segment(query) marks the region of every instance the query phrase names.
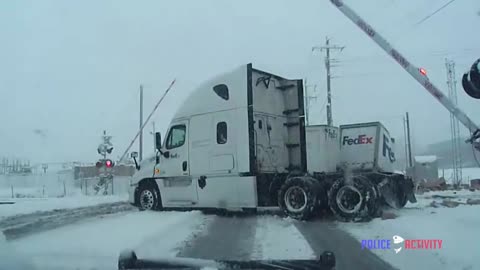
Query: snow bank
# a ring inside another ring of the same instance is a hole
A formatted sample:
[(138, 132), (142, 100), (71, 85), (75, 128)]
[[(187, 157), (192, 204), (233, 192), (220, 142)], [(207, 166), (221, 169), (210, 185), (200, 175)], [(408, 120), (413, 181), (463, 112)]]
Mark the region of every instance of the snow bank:
[(16, 203), (12, 204), (0, 204), (0, 219), (9, 216), (32, 213), (38, 211), (45, 211), (59, 209), (66, 209), (89, 206), (105, 203), (110, 203), (124, 201), (128, 201), (128, 195), (97, 196), (89, 196), (80, 195), (76, 196), (59, 198), (37, 198), (19, 199), (17, 198), (8, 200)]
[(415, 156), (415, 158), (414, 156), (415, 162), (422, 163), (428, 163), (433, 162), (437, 160), (437, 156)]
[(378, 255), (399, 269), (480, 269), (480, 262), (477, 258), (478, 254), (478, 242), (480, 242), (480, 236), (478, 229), (480, 225), (479, 206), (461, 205), (455, 208), (433, 208), (427, 206), (434, 200), (440, 201), (445, 199), (437, 196), (453, 196), (452, 200), (464, 201), (468, 198), (480, 198), (480, 192), (463, 191), (458, 192), (451, 191), (447, 192), (431, 192), (418, 196), (418, 204), (409, 204), (406, 208), (395, 212), (400, 216), (392, 220), (375, 219), (371, 222), (363, 224), (345, 223), (339, 223), (339, 226), (346, 230), (359, 240), (359, 250), (361, 239), (392, 239), (392, 235), (398, 235), (405, 239), (443, 239), (443, 249), (431, 250), (403, 250), (397, 254), (392, 250), (372, 250)]

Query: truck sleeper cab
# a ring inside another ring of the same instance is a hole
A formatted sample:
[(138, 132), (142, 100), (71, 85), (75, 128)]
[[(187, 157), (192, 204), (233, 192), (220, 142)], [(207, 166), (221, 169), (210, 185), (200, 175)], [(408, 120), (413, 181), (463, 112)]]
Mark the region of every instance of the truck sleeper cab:
[(253, 68), (250, 63), (218, 76), (198, 87), (179, 108), (168, 129), (163, 144), (158, 146), (158, 158), (153, 157), (144, 161), (134, 176), (130, 191), (130, 202), (143, 209), (164, 208), (192, 208), (253, 209), (259, 206), (277, 206), (277, 195), (271, 188), (278, 188), (279, 181), (293, 171), (306, 171), (305, 131), (303, 113), (303, 89), (302, 80), (290, 80)]

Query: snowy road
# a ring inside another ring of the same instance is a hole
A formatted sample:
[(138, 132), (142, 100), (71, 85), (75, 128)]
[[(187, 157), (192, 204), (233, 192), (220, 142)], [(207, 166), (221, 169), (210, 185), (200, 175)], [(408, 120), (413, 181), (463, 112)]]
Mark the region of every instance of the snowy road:
[(119, 252), (124, 249), (134, 249), (140, 257), (170, 257), (175, 256), (211, 259), (235, 259), (239, 260), (258, 259), (307, 259), (314, 258), (326, 249), (336, 252), (338, 269), (393, 269), (368, 251), (361, 251), (359, 242), (347, 234), (337, 229), (334, 224), (326, 221), (300, 222), (286, 218), (274, 216), (255, 216), (229, 217), (203, 214), (194, 210), (193, 212), (136, 212), (113, 214), (97, 218), (91, 218), (63, 227), (14, 240), (9, 243), (22, 258), (31, 258), (38, 269), (90, 269), (94, 266), (98, 269), (115, 269)]

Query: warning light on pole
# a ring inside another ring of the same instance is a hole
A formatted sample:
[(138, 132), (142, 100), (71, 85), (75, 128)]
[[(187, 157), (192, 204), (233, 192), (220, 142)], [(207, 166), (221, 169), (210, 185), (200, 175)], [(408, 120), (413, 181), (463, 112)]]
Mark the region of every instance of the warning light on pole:
[(423, 76), (426, 76), (427, 75), (427, 71), (423, 68), (420, 68), (419, 71)]
[(109, 168), (113, 167), (113, 162), (110, 160), (106, 160), (105, 163), (106, 167)]

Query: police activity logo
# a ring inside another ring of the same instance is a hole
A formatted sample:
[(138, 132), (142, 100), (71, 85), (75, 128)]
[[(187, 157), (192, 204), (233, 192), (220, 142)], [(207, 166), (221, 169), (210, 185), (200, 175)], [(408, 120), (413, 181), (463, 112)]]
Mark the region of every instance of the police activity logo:
[[(394, 235), (391, 240), (389, 239), (369, 239), (361, 240), (361, 249), (371, 249), (369, 250), (378, 249), (386, 250), (389, 249), (393, 249), (396, 254), (397, 254), (403, 250), (412, 249), (410, 250), (427, 249), (441, 249), (443, 242), (441, 239), (405, 239), (398, 235)], [(393, 239), (393, 247), (392, 245), (392, 241)]]

